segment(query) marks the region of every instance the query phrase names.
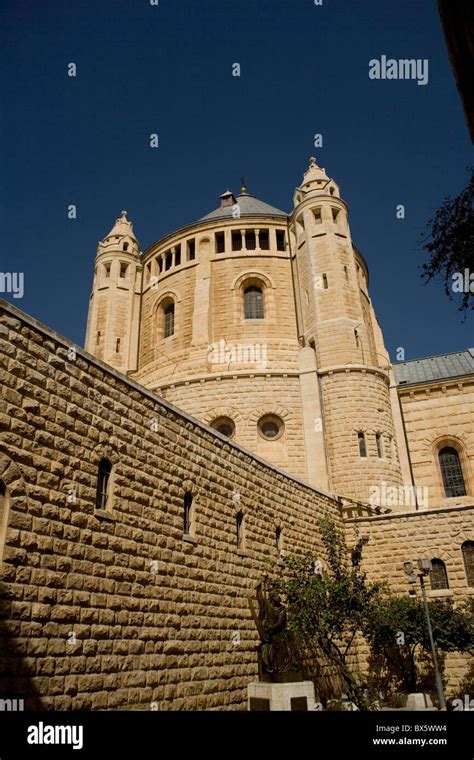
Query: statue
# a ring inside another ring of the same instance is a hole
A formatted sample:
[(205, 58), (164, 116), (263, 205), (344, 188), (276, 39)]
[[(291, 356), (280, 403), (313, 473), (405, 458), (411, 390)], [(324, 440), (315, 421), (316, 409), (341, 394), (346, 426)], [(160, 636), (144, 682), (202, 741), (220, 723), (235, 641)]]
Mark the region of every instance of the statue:
[(276, 591), (267, 588), (267, 575), (263, 580), (256, 586), (256, 598), (258, 605), (258, 614), (256, 613), (253, 599), (249, 596), (249, 606), (261, 640), (259, 648), (259, 680), (282, 682), (302, 680), (295, 660), (293, 643), (287, 628), (287, 616), (286, 609)]

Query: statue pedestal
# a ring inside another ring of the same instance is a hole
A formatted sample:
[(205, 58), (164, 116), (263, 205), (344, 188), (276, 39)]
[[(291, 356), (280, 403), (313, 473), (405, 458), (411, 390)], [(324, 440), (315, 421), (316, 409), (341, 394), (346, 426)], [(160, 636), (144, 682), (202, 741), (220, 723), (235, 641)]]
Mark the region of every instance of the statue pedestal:
[(254, 682), (249, 684), (248, 689), (248, 711), (310, 711), (316, 708), (315, 700), (314, 685), (312, 681), (300, 681), (298, 682), (279, 683), (267, 682)]

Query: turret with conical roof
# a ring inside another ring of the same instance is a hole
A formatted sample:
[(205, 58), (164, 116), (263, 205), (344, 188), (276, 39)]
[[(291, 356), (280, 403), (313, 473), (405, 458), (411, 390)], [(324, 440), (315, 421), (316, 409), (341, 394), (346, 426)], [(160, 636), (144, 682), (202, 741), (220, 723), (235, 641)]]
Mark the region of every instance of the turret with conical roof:
[(90, 299), (85, 348), (91, 353), (121, 371), (126, 372), (136, 368), (137, 362), (141, 278), (140, 250), (138, 241), (133, 230), (133, 224), (127, 218), (127, 211), (122, 211), (111, 230), (98, 244), (95, 265), (93, 288)]

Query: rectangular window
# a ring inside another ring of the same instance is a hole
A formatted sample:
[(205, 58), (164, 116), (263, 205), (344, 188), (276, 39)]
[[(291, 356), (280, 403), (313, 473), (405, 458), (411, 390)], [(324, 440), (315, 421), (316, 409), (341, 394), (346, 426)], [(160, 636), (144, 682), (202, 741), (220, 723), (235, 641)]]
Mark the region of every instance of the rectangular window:
[(105, 277), (107, 278), (110, 277), (111, 268), (111, 264), (109, 263), (105, 263), (107, 264), (104, 264), (105, 273)]
[(323, 282), (323, 287), (324, 289), (328, 289), (328, 281), (327, 276), (324, 272), (322, 276)]
[(232, 231), (232, 250), (234, 251), (238, 251), (242, 250), (242, 239), (241, 232), (239, 231)]
[(120, 351), (120, 345), (121, 341), (120, 338), (117, 338), (116, 341), (116, 353), (119, 353)]
[(192, 527), (192, 495), (190, 492), (186, 492), (184, 498), (183, 524), (183, 531), (185, 535), (190, 535)]
[(245, 235), (246, 245), (246, 249), (249, 250), (255, 250), (256, 246), (256, 239), (255, 232), (252, 230), (246, 230)]
[(176, 247), (175, 256), (175, 266), (179, 266), (181, 263), (181, 245), (179, 245)]
[(216, 253), (221, 253), (225, 252), (225, 236), (224, 232), (219, 232), (215, 234), (215, 247)]
[(322, 224), (322, 210), (321, 208), (317, 208), (313, 210), (313, 212), (314, 220), (315, 224)]
[(163, 270), (163, 257), (161, 256), (157, 259), (158, 261), (158, 265), (160, 275), (161, 274)]
[(195, 259), (195, 241), (196, 240), (192, 239), (187, 242), (187, 261), (191, 261)]
[(340, 211), (339, 209), (332, 208), (332, 214), (333, 222), (336, 223), (337, 223), (338, 218)]
[(101, 337), (101, 333), (99, 330), (97, 333), (96, 340), (96, 344), (99, 345), (100, 343)]
[(269, 250), (269, 230), (267, 229), (262, 229), (259, 233), (259, 237), (260, 249), (263, 250)]
[(124, 279), (126, 276), (128, 265), (125, 263), (121, 263), (120, 266), (120, 278)]
[(276, 244), (277, 250), (281, 251), (285, 251), (286, 250), (285, 239), (285, 234), (284, 230), (277, 230), (276, 233)]
[(167, 252), (165, 255), (165, 271), (167, 271), (171, 268), (172, 264), (172, 254), (171, 252)]
[(358, 439), (359, 453), (360, 457), (364, 458), (367, 457), (367, 452), (366, 445), (365, 436), (363, 432), (359, 432), (358, 435)]

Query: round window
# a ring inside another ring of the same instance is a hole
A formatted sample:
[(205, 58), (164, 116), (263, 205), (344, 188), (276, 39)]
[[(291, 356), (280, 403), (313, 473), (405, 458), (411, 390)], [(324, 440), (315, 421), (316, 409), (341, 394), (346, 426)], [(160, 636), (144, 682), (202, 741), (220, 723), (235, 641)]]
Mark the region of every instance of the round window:
[(211, 426), (223, 435), (229, 438), (232, 438), (235, 432), (235, 425), (233, 421), (227, 417), (223, 416), (214, 420), (211, 424)]
[(284, 423), (280, 418), (274, 415), (266, 415), (259, 420), (258, 427), (259, 431), (262, 437), (267, 440), (275, 440), (282, 435), (284, 428)]

